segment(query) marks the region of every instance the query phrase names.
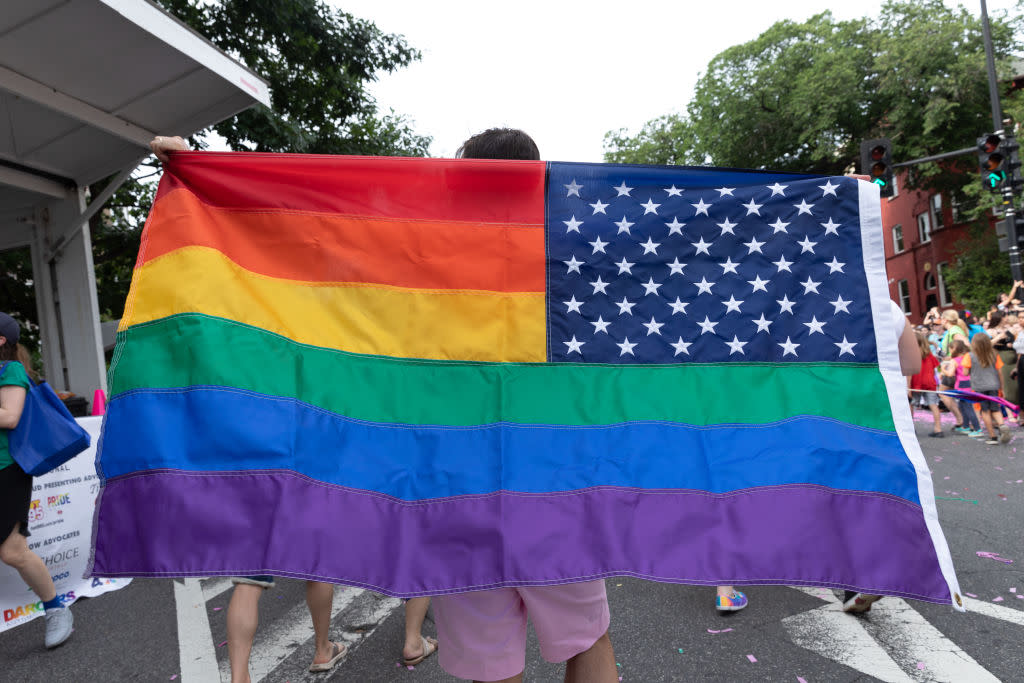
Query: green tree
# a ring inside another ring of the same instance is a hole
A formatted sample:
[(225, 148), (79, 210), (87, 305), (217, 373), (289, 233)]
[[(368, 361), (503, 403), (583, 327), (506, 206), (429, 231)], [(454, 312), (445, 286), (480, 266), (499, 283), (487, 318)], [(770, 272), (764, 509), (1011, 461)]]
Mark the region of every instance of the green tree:
[(984, 223), (977, 223), (971, 226), (968, 237), (957, 242), (954, 247), (955, 259), (944, 273), (944, 280), (954, 297), (968, 309), (984, 313), (992, 303), (997, 302), (999, 293), (1009, 291), (1013, 285), (1008, 260), (1005, 255), (999, 251), (997, 238), (994, 232), (986, 227)]
[[(212, 127), (212, 131), (224, 138), (231, 149), (277, 152), (418, 156), (426, 156), (431, 138), (415, 134), (410, 121), (392, 111), (381, 113), (368, 88), (379, 75), (405, 67), (421, 56), (400, 36), (383, 33), (372, 23), (331, 8), (320, 0), (158, 0), (159, 4), (228, 53), (241, 60), (269, 83), (272, 107), (258, 105)], [(100, 310), (103, 317), (115, 319), (122, 315), (142, 228), (152, 202), (159, 165), (152, 157), (90, 221)], [(202, 132), (192, 140), (193, 146), (202, 147)], [(101, 182), (89, 189), (97, 194), (105, 183)], [(172, 135), (180, 131), (160, 131)]]

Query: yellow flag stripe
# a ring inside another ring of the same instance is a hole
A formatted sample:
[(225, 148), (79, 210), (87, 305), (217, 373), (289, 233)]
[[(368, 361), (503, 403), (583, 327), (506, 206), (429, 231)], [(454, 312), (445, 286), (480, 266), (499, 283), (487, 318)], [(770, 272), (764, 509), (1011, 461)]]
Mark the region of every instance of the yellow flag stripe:
[(358, 283), (321, 283), (279, 279), (247, 271), (214, 249), (188, 246), (146, 263), (136, 270), (121, 329), (181, 313), (196, 312), (232, 320), (268, 330), (298, 342), (356, 353), (397, 357), (497, 362), (545, 362), (545, 294), (416, 289)]

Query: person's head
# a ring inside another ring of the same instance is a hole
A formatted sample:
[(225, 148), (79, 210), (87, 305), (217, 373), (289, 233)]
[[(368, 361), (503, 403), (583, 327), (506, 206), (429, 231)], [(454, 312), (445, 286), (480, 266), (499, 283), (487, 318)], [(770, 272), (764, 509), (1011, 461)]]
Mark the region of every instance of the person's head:
[(966, 330), (966, 323), (960, 319), (956, 311), (952, 309), (949, 309), (942, 312), (941, 318), (943, 326), (947, 329), (955, 326), (959, 326)]
[(987, 334), (977, 333), (971, 341), (971, 349), (974, 353), (982, 367), (987, 367), (994, 366), (996, 362), (996, 356), (991, 339)]
[(14, 318), (5, 313), (0, 313), (0, 363), (11, 361), (16, 361), (21, 363), (33, 379), (35, 376), (32, 369), (31, 357), (27, 349), (19, 343), (20, 335), (20, 325)]
[(475, 135), (464, 141), (456, 152), (456, 158), (480, 159), (540, 160), (540, 155), (538, 147), (532, 138), (522, 130), (509, 128), (492, 128)]
[(1019, 319), (1017, 315), (1012, 313), (1005, 316), (1003, 320), (1006, 326), (1011, 327), (1019, 323)]
[(921, 354), (922, 360), (928, 357), (931, 353), (931, 347), (925, 332), (917, 331), (916, 336)]
[(974, 316), (970, 310), (965, 309), (962, 315), (962, 319), (969, 325), (975, 324), (976, 320)]
[(1003, 313), (999, 311), (992, 311), (989, 316), (989, 328), (994, 329), (998, 327), (1003, 323), (1004, 317)]
[(968, 353), (971, 349), (961, 340), (955, 340), (950, 346), (950, 356), (956, 358)]

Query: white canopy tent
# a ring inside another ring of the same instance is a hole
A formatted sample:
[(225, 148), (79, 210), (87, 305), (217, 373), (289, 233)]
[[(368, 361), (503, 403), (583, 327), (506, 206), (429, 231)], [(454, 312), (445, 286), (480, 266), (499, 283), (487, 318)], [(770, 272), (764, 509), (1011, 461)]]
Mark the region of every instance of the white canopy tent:
[[(268, 84), (182, 23), (145, 0), (2, 0), (0, 15), (0, 250), (30, 246), (45, 368), (50, 383), (91, 399), (93, 391), (107, 386), (88, 221), (148, 153), (148, 142), (156, 134), (189, 135), (258, 103), (270, 106)], [(84, 187), (114, 174), (112, 182), (87, 204)]]

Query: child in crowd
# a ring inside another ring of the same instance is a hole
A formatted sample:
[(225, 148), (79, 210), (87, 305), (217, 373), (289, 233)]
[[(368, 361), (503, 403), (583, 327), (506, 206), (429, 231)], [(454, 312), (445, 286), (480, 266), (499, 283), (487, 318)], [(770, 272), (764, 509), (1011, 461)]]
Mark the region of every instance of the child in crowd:
[(922, 359), (921, 371), (908, 378), (908, 388), (919, 391), (915, 394), (909, 391), (910, 396), (920, 407), (930, 409), (934, 421), (933, 430), (929, 436), (940, 438), (944, 437), (941, 425), (941, 416), (939, 408), (939, 397), (937, 393), (936, 372), (939, 366), (939, 361), (932, 353), (927, 336), (921, 332), (917, 332), (916, 335)]
[[(971, 388), (970, 377), (970, 349), (965, 342), (957, 338), (949, 347), (948, 360), (943, 363), (943, 374), (948, 375), (955, 375), (954, 389), (966, 389)], [(971, 401), (960, 399), (959, 404), (963, 422), (961, 426), (954, 429), (955, 432), (965, 433), (973, 437), (985, 436), (980, 427), (980, 423)]]
[[(1002, 361), (994, 350), (991, 339), (987, 334), (977, 334), (971, 342), (972, 352), (963, 357), (962, 366), (970, 374), (970, 386), (974, 392), (996, 397), (1003, 391), (1003, 383), (1001, 371)], [(985, 444), (994, 445), (1000, 443), (1007, 443), (1011, 437), (1008, 427), (1003, 422), (998, 403), (994, 401), (982, 401), (980, 413), (988, 438)], [(999, 430), (998, 438), (995, 429), (997, 425)]]

